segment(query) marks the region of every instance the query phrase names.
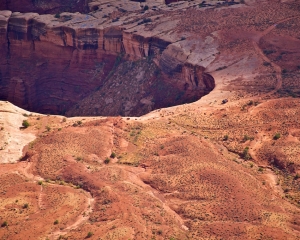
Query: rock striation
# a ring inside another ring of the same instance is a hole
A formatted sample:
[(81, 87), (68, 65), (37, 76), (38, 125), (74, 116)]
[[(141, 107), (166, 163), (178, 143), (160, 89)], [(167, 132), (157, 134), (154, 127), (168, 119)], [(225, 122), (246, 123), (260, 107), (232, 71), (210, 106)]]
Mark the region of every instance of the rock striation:
[[(135, 13), (120, 11), (116, 12), (114, 6), (103, 9), (100, 4), (96, 10), (88, 14), (74, 13), (62, 13), (57, 15), (0, 11), (0, 44), (1, 48), (0, 85), (0, 99), (9, 101), (20, 107), (33, 111), (44, 113), (63, 114), (104, 85), (116, 70), (120, 60), (132, 62), (147, 59), (154, 62), (163, 76), (158, 82), (162, 79), (178, 92), (182, 92), (180, 98), (189, 102), (198, 99), (212, 90), (215, 86), (213, 78), (205, 72), (205, 67), (214, 60), (217, 49), (217, 42), (211, 37), (202, 39), (190, 37), (183, 37), (174, 31), (178, 22), (168, 17), (159, 17), (157, 12), (153, 11), (147, 18), (144, 12)], [(137, 101), (141, 102), (152, 97), (147, 94), (147, 88)], [(133, 12), (139, 3), (130, 1), (129, 7)], [(152, 110), (165, 105), (157, 103), (147, 110)], [(136, 115), (133, 109), (126, 111), (126, 115)], [(111, 111), (110, 115), (118, 115), (118, 112)], [(103, 99), (99, 99), (99, 104), (105, 104)], [(118, 92), (111, 92), (112, 97)], [(80, 110), (73, 114), (80, 115)], [(91, 6), (96, 9), (95, 2)], [(167, 107), (173, 103), (165, 103)]]

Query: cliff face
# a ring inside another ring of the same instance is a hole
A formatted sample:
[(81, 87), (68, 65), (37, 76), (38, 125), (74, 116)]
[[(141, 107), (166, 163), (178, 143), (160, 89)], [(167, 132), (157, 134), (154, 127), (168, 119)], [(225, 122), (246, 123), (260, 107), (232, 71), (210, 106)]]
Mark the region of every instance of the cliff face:
[(87, 5), (88, 1), (86, 0), (0, 0), (0, 10), (9, 10), (15, 12), (20, 12), (24, 13), (29, 12), (34, 12), (42, 14), (46, 14), (53, 13), (53, 14), (66, 11), (67, 12), (86, 12), (88, 8), (87, 9)]
[[(180, 103), (194, 101), (210, 91), (214, 88), (214, 79), (203, 71), (206, 69), (195, 61), (192, 52), (196, 50), (200, 51), (195, 44), (195, 40), (183, 40), (175, 34), (166, 37), (165, 33), (173, 30), (177, 21), (159, 20), (155, 28), (150, 31), (145, 23), (139, 18), (119, 17), (117, 21), (104, 18), (96, 13), (92, 14), (64, 13), (57, 18), (52, 15), (40, 15), (36, 13), (12, 13), (8, 11), (0, 11), (0, 44), (1, 48), (0, 85), (0, 99), (9, 101), (23, 108), (43, 113), (64, 113), (76, 105), (87, 108), (79, 102), (89, 97), (94, 91), (101, 89), (106, 84), (117, 80), (109, 80), (118, 69), (119, 60), (133, 62), (146, 58), (150, 61), (155, 63), (157, 68), (152, 78), (152, 84), (143, 83), (143, 95), (136, 94), (136, 102), (148, 102), (142, 99), (153, 99), (145, 111), (138, 111), (132, 108), (129, 112), (123, 104), (107, 112), (96, 111), (73, 110), (73, 115), (92, 114), (100, 115), (107, 113), (114, 115), (122, 114), (127, 115), (139, 115), (159, 107), (169, 106), (178, 103), (170, 97), (170, 102), (160, 100), (155, 87), (156, 81), (162, 81), (171, 88), (175, 95), (180, 94)], [(122, 92), (122, 88), (115, 92), (111, 93), (114, 99), (114, 95), (125, 96), (128, 92)], [(99, 109), (105, 109), (105, 99), (98, 98)], [(162, 78), (157, 78), (157, 72), (161, 72)], [(136, 73), (146, 70), (141, 68)]]

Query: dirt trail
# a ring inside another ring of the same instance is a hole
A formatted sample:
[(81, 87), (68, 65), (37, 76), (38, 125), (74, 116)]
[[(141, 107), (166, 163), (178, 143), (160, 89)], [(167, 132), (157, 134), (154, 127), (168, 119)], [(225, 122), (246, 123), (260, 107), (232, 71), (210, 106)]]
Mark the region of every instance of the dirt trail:
[(252, 41), (253, 47), (254, 45), (255, 50), (261, 57), (264, 61), (270, 63), (273, 68), (276, 72), (276, 77), (277, 81), (276, 82), (275, 89), (266, 94), (261, 96), (260, 98), (267, 95), (271, 95), (277, 92), (282, 86), (282, 71), (281, 67), (276, 64), (269, 59), (263, 52), (259, 47), (258, 45), (262, 37), (266, 36), (268, 34), (277, 27), (278, 24), (297, 18), (299, 18), (300, 16), (294, 16), (282, 20), (271, 26), (261, 33), (258, 38)]
[(54, 232), (50, 235), (50, 239), (52, 240), (56, 240), (60, 235), (64, 235), (68, 233), (70, 231), (76, 228), (89, 219), (89, 216), (93, 209), (94, 203), (94, 199), (89, 192), (86, 192), (87, 198), (86, 204), (84, 209), (80, 215), (79, 215), (74, 223), (61, 230), (58, 230)]
[(143, 189), (146, 193), (150, 195), (154, 198), (161, 202), (164, 209), (167, 212), (175, 219), (182, 229), (187, 230), (188, 230), (188, 227), (184, 225), (184, 220), (173, 210), (169, 207), (164, 198), (164, 195), (160, 193), (160, 192), (144, 182), (138, 177), (141, 173), (145, 173), (146, 172), (144, 168), (139, 168), (141, 169), (135, 168), (131, 168), (127, 166), (118, 165), (120, 166), (116, 166), (121, 169), (126, 171), (128, 175), (128, 181), (124, 181), (124, 182), (134, 184), (132, 185), (137, 186)]

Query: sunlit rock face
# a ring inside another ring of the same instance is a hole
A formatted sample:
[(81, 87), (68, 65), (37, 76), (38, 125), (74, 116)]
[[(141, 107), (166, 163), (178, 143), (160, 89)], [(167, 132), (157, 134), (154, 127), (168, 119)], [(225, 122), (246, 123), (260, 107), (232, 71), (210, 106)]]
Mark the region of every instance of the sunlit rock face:
[[(195, 57), (205, 42), (199, 47), (199, 40), (184, 40), (175, 34), (166, 37), (165, 32), (170, 31), (176, 27), (177, 22), (166, 19), (157, 19), (158, 23), (154, 29), (149, 30), (147, 24), (140, 18), (129, 19), (124, 16), (110, 20), (100, 14), (63, 13), (56, 15), (0, 11), (0, 44), (1, 48), (0, 85), (0, 99), (9, 101), (25, 109), (43, 113), (77, 115), (142, 115), (154, 109), (195, 101), (211, 91), (215, 86), (213, 78), (205, 72), (205, 67), (201, 65)], [(135, 63), (140, 61), (147, 61), (138, 68), (133, 68), (125, 62)], [(140, 77), (128, 79), (129, 74), (126, 68), (132, 70), (135, 75)], [(143, 76), (143, 72), (152, 69), (147, 76)], [(108, 111), (105, 109), (109, 103), (113, 104)], [(108, 90), (110, 95), (109, 100), (105, 94)], [(132, 100), (125, 100), (128, 93)], [(114, 88), (106, 87), (115, 84)], [(127, 78), (123, 83), (121, 78)], [(98, 106), (95, 111), (94, 105)], [(146, 20), (150, 22), (155, 20)]]

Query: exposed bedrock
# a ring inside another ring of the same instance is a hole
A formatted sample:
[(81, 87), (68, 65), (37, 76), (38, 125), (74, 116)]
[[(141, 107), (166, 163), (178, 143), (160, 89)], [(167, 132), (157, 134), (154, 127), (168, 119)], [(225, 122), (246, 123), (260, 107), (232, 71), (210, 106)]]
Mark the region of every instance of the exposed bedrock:
[[(213, 78), (205, 72), (205, 66), (212, 61), (217, 50), (214, 41), (210, 39), (198, 40), (188, 39), (183, 41), (179, 36), (173, 34), (166, 37), (165, 31), (170, 31), (176, 26), (176, 22), (160, 22), (157, 28), (150, 31), (145, 30), (145, 26), (136, 21), (126, 25), (124, 22), (116, 23), (90, 15), (82, 14), (62, 13), (59, 19), (51, 15), (40, 15), (36, 13), (12, 13), (8, 11), (0, 11), (0, 99), (9, 101), (28, 110), (43, 113), (77, 115), (121, 115), (128, 116), (144, 114), (154, 109), (194, 101), (211, 91), (215, 86)], [(91, 103), (98, 107), (91, 107)], [(111, 107), (107, 108), (110, 103)]]
[(9, 10), (15, 12), (20, 12), (24, 13), (29, 12), (35, 12), (41, 14), (57, 13), (66, 11), (71, 12), (86, 12), (88, 9), (88, 0), (0, 0), (0, 10)]

